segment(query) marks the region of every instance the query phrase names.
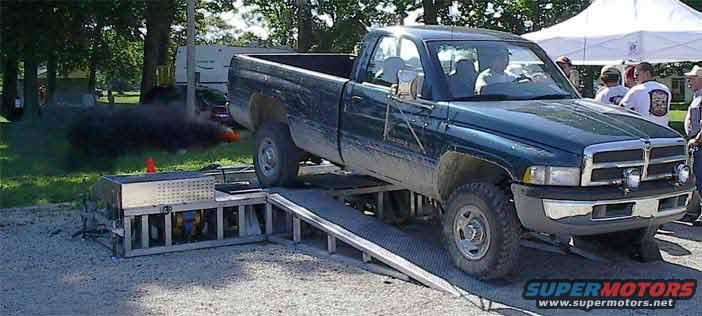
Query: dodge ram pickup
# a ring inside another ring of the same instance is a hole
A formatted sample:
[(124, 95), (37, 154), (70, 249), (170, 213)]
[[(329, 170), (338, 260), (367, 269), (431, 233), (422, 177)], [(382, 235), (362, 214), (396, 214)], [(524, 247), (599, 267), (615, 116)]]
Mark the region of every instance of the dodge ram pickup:
[(600, 237), (635, 240), (661, 224), (681, 218), (694, 187), (685, 140), (672, 129), (658, 125), (631, 112), (582, 99), (558, 67), (538, 45), (512, 34), (476, 29), (420, 26), (383, 28), (371, 31), (362, 43), (359, 55), (335, 54), (277, 54), (239, 55), (232, 58), (229, 76), (230, 111), (238, 123), (256, 132), (255, 170), (262, 186), (287, 186), (295, 181), (300, 160), (316, 156), (352, 170), (398, 185), (440, 202), (443, 238), (455, 264), (467, 273), (486, 279), (504, 277), (516, 268), (522, 231), (558, 235)]

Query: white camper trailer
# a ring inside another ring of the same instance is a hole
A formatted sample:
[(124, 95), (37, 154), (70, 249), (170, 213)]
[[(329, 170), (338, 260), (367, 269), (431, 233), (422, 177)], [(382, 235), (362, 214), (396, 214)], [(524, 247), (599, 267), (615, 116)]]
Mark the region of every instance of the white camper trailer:
[[(195, 52), (196, 66), (196, 85), (218, 90), (226, 94), (228, 93), (227, 82), (228, 84), (228, 73), (232, 57), (237, 54), (285, 53), (291, 52), (293, 50), (285, 49), (279, 49), (248, 47), (233, 47), (217, 45), (206, 45), (202, 46), (196, 46)], [(175, 80), (177, 85), (187, 84), (187, 59), (186, 46), (178, 47), (176, 58)]]

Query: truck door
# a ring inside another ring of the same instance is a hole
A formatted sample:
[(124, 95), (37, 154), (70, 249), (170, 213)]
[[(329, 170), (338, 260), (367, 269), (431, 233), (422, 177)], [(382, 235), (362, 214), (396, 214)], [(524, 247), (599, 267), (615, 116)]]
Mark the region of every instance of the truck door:
[(428, 188), (431, 183), (431, 167), (421, 161), (426, 161), (427, 150), (424, 129), (428, 126), (431, 110), (430, 106), (423, 107), (399, 101), (392, 96), (390, 87), (397, 82), (397, 71), (411, 69), (423, 74), (423, 68), (416, 46), (410, 40), (386, 36), (378, 40), (366, 67), (365, 73), (359, 82), (352, 82), (347, 91), (352, 96), (344, 101), (341, 118), (341, 149), (344, 159), (350, 167), (360, 169), (392, 181), (402, 183), (418, 191), (422, 191), (420, 182), (424, 182)]
[[(347, 85), (347, 95), (352, 96), (344, 100), (341, 117), (341, 150), (343, 159), (350, 167), (377, 174), (382, 169), (381, 165), (385, 165), (385, 156), (382, 152), (382, 139), (384, 128), (386, 107), (390, 93), (391, 82), (384, 80), (383, 64), (386, 59), (398, 58), (398, 38), (386, 36), (379, 39), (375, 47), (367, 47), (373, 50), (370, 60), (367, 65), (357, 65), (365, 70), (359, 81), (353, 81)], [(391, 180), (401, 181), (398, 177), (391, 176)]]

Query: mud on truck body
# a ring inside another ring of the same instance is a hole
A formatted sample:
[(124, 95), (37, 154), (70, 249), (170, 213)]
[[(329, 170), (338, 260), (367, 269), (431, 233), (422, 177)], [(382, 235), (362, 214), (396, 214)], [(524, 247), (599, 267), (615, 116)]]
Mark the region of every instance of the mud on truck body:
[(358, 56), (339, 54), (270, 54), (234, 56), (230, 69), (230, 111), (237, 122), (256, 132), (255, 169), (263, 186), (286, 186), (294, 183), (300, 161), (309, 157), (320, 157), (351, 170), (394, 183), (440, 202), (442, 213), (442, 237), (457, 267), (480, 278), (501, 278), (516, 269), (520, 237), (524, 231), (621, 240), (635, 240), (658, 225), (681, 218), (693, 188), (685, 139), (670, 128), (659, 126), (631, 112), (582, 99), (562, 73), (538, 45), (514, 35), (486, 30), (438, 27), (390, 27), (369, 32)]

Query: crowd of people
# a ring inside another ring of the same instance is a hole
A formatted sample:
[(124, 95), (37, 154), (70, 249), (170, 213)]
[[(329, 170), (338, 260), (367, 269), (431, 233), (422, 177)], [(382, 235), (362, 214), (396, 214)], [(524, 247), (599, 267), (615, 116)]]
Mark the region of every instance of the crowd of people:
[[(603, 83), (602, 88), (596, 93), (595, 100), (601, 103), (613, 105), (635, 111), (645, 118), (664, 126), (668, 126), (669, 118), (668, 118), (672, 96), (670, 89), (663, 84), (656, 81), (656, 75), (654, 67), (649, 63), (643, 62), (636, 65), (627, 66), (623, 76), (615, 66), (606, 66), (601, 69), (600, 79)], [(574, 83), (573, 72), (573, 65), (568, 57), (561, 57), (555, 62)]]
[[(630, 65), (626, 67), (623, 74), (614, 66), (606, 66), (602, 68), (600, 76), (603, 86), (596, 94), (595, 100), (601, 103), (617, 106), (637, 112), (643, 117), (651, 121), (664, 126), (668, 126), (670, 107), (672, 95), (668, 87), (656, 80), (655, 68), (649, 63), (643, 62), (635, 65)], [(689, 72), (685, 73), (688, 86), (693, 92), (693, 100), (688, 108), (684, 123), (685, 131), (688, 142), (688, 146), (692, 152), (694, 163), (693, 167), (698, 191), (702, 188), (702, 67), (695, 65)], [(573, 65), (568, 57), (560, 57), (555, 62), (573, 82), (572, 74)], [(693, 223), (696, 226), (702, 226), (702, 211)]]

